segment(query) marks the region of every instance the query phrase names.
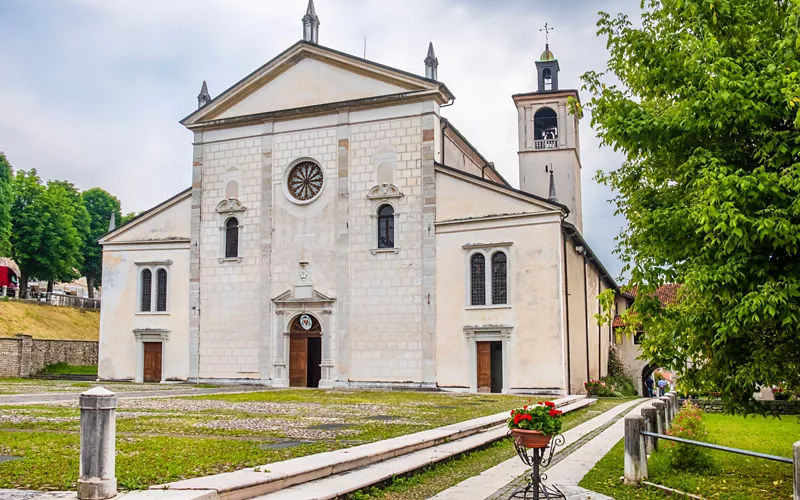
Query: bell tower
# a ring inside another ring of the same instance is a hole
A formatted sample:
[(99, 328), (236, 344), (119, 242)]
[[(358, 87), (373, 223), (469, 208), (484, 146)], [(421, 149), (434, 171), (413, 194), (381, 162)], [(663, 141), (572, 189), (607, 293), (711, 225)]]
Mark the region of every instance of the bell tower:
[[(513, 99), (518, 111), (519, 159), (519, 169), (520, 189), (540, 197), (554, 199), (571, 210), (567, 220), (573, 224), (582, 232), (580, 144), (579, 146), (579, 117), (569, 113), (567, 103), (570, 96), (579, 99), (578, 91), (573, 89), (559, 89), (558, 73), (560, 69), (558, 60), (550, 49), (549, 40), (536, 64), (538, 91), (513, 95)], [(553, 29), (546, 24), (544, 30), (548, 34)]]

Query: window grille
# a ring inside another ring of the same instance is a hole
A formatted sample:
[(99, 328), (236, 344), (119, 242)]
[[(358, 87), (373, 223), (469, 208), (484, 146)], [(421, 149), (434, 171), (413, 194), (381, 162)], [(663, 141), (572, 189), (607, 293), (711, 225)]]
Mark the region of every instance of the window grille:
[(161, 312), (167, 311), (167, 271), (164, 269), (159, 269), (156, 274), (157, 280), (156, 310), (156, 311)]
[(505, 253), (497, 251), (492, 257), (492, 304), (507, 304), (507, 257)]
[(148, 269), (144, 269), (141, 273), (141, 284), (140, 307), (140, 311), (145, 312), (151, 311), (152, 291), (152, 272)]
[(388, 205), (382, 205), (378, 211), (378, 248), (394, 248), (394, 211), (392, 206)]
[(486, 293), (485, 258), (483, 254), (477, 253), (470, 258), (471, 294), (471, 305), (486, 305)]
[(225, 258), (234, 258), (238, 257), (239, 237), (239, 229), (238, 220), (235, 218), (231, 218), (226, 222), (225, 239)]

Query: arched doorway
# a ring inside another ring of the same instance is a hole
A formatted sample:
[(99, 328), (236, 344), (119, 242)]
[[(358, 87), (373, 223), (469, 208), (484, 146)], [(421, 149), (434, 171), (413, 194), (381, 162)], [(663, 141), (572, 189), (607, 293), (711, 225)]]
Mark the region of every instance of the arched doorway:
[[(641, 395), (644, 397), (648, 396), (647, 386), (646, 382), (648, 378), (652, 377), (655, 370), (659, 368), (657, 365), (652, 365), (648, 363), (642, 370), (641, 385), (642, 391)], [(653, 382), (653, 391), (654, 395), (656, 392), (655, 379)]]
[(294, 318), (290, 327), (289, 381), (291, 387), (318, 387), (321, 376), (322, 348), (322, 335), (320, 323), (315, 317), (309, 314), (301, 314)]

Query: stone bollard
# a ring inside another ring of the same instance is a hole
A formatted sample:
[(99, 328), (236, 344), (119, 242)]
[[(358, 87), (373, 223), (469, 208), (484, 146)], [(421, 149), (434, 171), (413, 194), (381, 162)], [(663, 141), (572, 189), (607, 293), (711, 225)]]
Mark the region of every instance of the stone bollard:
[(673, 410), (672, 409), (672, 403), (670, 398), (666, 396), (662, 396), (658, 399), (665, 404), (665, 411), (664, 415), (665, 419), (665, 430), (671, 428)]
[(670, 398), (672, 405), (672, 412), (671, 421), (674, 421), (680, 409), (678, 408), (677, 395), (674, 391), (672, 391), (666, 395)]
[(77, 485), (77, 495), (79, 500), (99, 500), (113, 498), (117, 493), (117, 481), (115, 475), (115, 425), (117, 398), (115, 394), (101, 387), (96, 387), (80, 395), (81, 416), (80, 421), (80, 462), (79, 477)]
[(7, 286), (4, 285), (0, 291), (0, 297), (6, 297), (8, 296), (7, 291)]
[[(641, 413), (645, 421), (645, 430), (648, 432), (657, 433), (657, 413), (654, 407), (650, 406), (641, 409)], [(655, 451), (657, 451), (657, 439), (646, 435), (645, 440), (645, 450), (648, 455), (652, 454)]]
[(800, 500), (800, 441), (794, 443), (793, 448), (793, 489), (794, 491), (793, 496), (794, 500)]
[(624, 417), (624, 483), (628, 485), (636, 485), (640, 484), (642, 480), (647, 478), (647, 456), (645, 450), (644, 436), (640, 435), (644, 427), (644, 418), (640, 415), (629, 413)]
[[(656, 426), (658, 434), (666, 434), (667, 429), (665, 416), (666, 408), (664, 402), (660, 401), (655, 401), (653, 405), (656, 411), (657, 418), (656, 419)], [(656, 439), (655, 447), (659, 446), (658, 445), (658, 440)]]

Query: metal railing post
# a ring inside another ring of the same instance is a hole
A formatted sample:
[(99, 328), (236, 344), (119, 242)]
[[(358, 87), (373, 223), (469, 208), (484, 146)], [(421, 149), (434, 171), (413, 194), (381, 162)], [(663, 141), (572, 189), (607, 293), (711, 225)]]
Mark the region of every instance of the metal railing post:
[[(640, 409), (645, 422), (645, 431), (653, 433), (657, 433), (656, 424), (657, 426), (657, 413), (655, 408), (651, 406)], [(657, 451), (657, 440), (650, 436), (645, 437), (645, 450), (648, 455), (652, 454), (655, 451)]]
[(624, 417), (624, 483), (628, 485), (636, 485), (640, 484), (642, 480), (647, 478), (647, 456), (645, 450), (644, 436), (640, 433), (644, 430), (644, 418), (640, 415), (629, 413)]

